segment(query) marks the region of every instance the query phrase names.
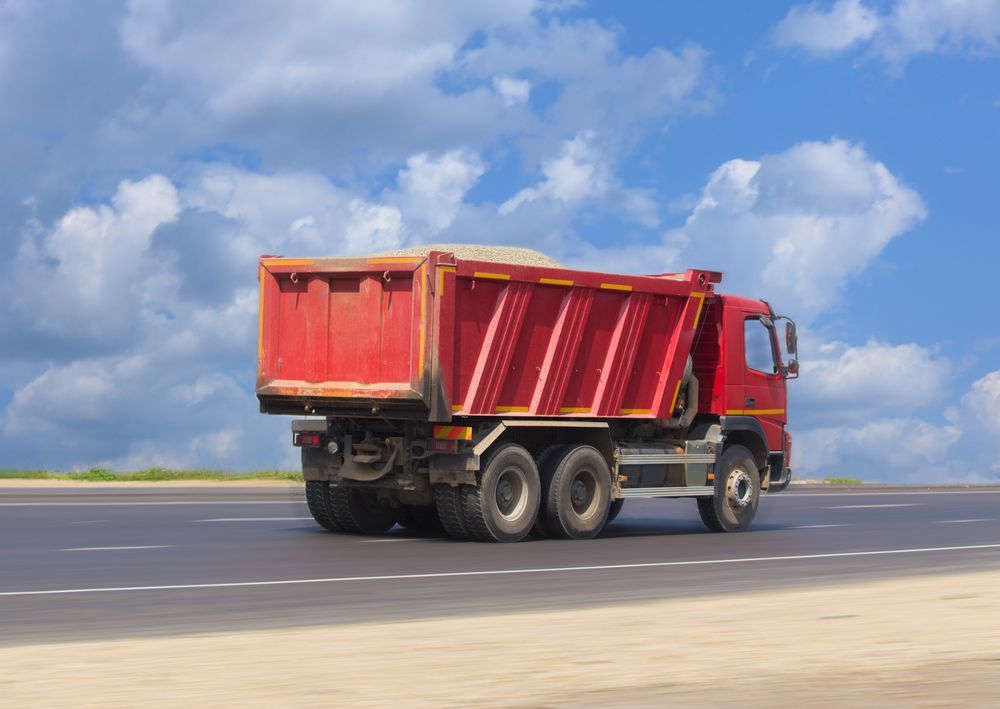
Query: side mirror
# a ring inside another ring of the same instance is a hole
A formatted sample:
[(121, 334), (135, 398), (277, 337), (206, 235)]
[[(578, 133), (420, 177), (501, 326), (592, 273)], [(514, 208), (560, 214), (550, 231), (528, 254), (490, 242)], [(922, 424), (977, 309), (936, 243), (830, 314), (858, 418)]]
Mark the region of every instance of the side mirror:
[(786, 320), (785, 334), (786, 346), (786, 351), (791, 355), (797, 354), (797, 335), (795, 323), (790, 320)]
[(789, 379), (793, 379), (798, 377), (799, 371), (799, 362), (795, 359), (791, 359), (788, 363), (784, 368), (784, 378)]

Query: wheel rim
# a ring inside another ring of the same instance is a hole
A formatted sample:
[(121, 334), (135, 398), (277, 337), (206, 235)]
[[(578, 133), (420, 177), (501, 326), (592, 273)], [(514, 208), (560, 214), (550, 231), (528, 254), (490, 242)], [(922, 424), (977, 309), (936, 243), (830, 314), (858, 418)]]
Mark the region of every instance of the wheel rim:
[(748, 472), (742, 468), (736, 468), (731, 472), (727, 482), (727, 500), (730, 506), (735, 509), (742, 509), (746, 507), (751, 503), (753, 494), (753, 487), (752, 480)]
[(598, 490), (596, 477), (592, 470), (580, 470), (573, 477), (570, 483), (570, 502), (575, 513), (582, 518), (587, 518), (594, 514), (598, 501)]
[(528, 499), (527, 490), (527, 480), (524, 472), (517, 468), (506, 468), (498, 478), (495, 491), (495, 496), (497, 508), (501, 516), (506, 520), (515, 520), (522, 516), (527, 506)]

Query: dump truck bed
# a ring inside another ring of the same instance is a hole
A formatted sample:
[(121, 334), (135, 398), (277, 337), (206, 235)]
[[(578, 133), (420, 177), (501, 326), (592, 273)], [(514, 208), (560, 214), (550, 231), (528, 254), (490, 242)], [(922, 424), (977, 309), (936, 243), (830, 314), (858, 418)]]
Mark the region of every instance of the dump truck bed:
[(721, 276), (714, 272), (693, 270), (680, 274), (636, 276), (457, 259), (452, 253), (434, 251), (419, 256), (313, 259), (261, 258), (260, 263), (260, 321), (257, 395), (266, 413), (400, 417), (446, 422), (454, 417), (671, 418), (704, 304)]

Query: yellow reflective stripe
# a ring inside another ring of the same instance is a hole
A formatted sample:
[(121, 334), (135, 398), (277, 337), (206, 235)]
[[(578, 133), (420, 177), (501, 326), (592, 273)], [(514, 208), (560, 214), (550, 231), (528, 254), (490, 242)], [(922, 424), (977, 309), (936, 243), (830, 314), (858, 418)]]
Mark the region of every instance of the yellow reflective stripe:
[(632, 291), (634, 286), (630, 285), (608, 283), (601, 283), (601, 287), (602, 289), (622, 291)]
[(453, 404), (451, 408), (452, 408), (452, 411), (460, 411), (464, 408), (464, 404)]
[(693, 328), (696, 330), (698, 325), (703, 306), (704, 306), (705, 294), (704, 292), (696, 292), (692, 293), (692, 297), (695, 297), (699, 299), (699, 302), (694, 322)]
[(500, 413), (513, 412), (517, 412), (521, 413), (530, 411), (528, 406), (498, 406), (495, 408), (495, 412)]
[(370, 258), (366, 259), (367, 263), (376, 265), (387, 264), (413, 264), (418, 263), (424, 260), (424, 257), (379, 257), (375, 258)]
[(418, 376), (423, 377), (426, 335), (426, 298), (427, 294), (426, 263), (420, 267), (420, 322), (418, 364)]
[(557, 279), (551, 278), (546, 278), (542, 277), (544, 278), (539, 278), (539, 283), (549, 285), (570, 286), (574, 286), (574, 281), (570, 280)]
[(682, 381), (678, 380), (673, 397), (670, 409), (668, 414), (672, 416), (676, 406)]
[(447, 272), (456, 272), (456, 266), (438, 265), (438, 290), (439, 294), (443, 292), (444, 286), (444, 274)]
[(260, 368), (263, 362), (263, 319), (265, 276), (265, 270), (263, 264), (259, 268), (259, 287), (260, 291), (259, 296), (258, 327), (258, 368)]
[(727, 410), (725, 415), (780, 415), (785, 413), (785, 409), (739, 409), (735, 410)]
[(308, 265), (312, 265), (315, 263), (315, 259), (267, 259), (260, 262), (266, 266), (287, 266)]
[(627, 408), (623, 408), (619, 410), (619, 414), (624, 415), (646, 415), (651, 414), (651, 409)]
[(474, 272), (474, 278), (492, 279), (501, 280), (510, 280), (511, 276), (509, 274), (505, 274), (488, 272), (480, 272), (476, 271), (478, 272)]
[(559, 413), (588, 413), (592, 410), (588, 407), (562, 407), (559, 409)]

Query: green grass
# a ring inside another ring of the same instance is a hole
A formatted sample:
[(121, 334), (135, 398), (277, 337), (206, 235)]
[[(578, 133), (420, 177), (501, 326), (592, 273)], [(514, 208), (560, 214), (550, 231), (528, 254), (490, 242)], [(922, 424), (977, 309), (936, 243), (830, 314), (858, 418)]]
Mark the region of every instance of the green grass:
[(118, 482), (125, 481), (142, 482), (210, 480), (217, 481), (284, 480), (302, 482), (303, 478), (300, 472), (271, 470), (242, 473), (233, 473), (209, 470), (173, 470), (161, 468), (151, 468), (144, 470), (128, 472), (116, 472), (99, 468), (95, 468), (82, 472), (66, 472), (31, 470), (0, 470), (0, 479), (55, 480), (66, 480), (92, 482)]
[(838, 477), (828, 477), (822, 479), (823, 483), (849, 485), (855, 484), (863, 484), (863, 480), (858, 478)]

